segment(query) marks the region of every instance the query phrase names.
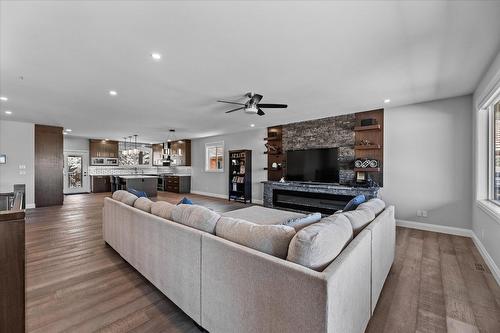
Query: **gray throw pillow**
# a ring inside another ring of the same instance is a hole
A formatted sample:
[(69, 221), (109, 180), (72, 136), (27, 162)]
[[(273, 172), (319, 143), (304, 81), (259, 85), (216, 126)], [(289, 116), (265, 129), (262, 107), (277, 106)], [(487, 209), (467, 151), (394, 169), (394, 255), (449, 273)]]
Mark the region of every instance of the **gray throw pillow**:
[(312, 224), (320, 221), (322, 216), (321, 217), (321, 213), (312, 213), (303, 217), (291, 218), (284, 222), (283, 225), (289, 226), (294, 228), (296, 232), (297, 232), (303, 228)]

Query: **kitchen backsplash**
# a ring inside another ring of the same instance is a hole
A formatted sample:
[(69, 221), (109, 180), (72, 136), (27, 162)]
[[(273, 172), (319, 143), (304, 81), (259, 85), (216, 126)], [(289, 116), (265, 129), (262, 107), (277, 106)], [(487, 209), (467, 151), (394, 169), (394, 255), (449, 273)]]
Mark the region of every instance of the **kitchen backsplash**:
[(89, 166), (88, 173), (89, 171), (89, 175), (119, 175), (142, 174), (160, 174), (169, 173), (180, 174), (184, 174), (191, 175), (191, 166), (177, 166), (167, 167), (163, 166), (159, 167), (144, 166), (130, 167), (124, 166), (120, 167), (104, 166)]

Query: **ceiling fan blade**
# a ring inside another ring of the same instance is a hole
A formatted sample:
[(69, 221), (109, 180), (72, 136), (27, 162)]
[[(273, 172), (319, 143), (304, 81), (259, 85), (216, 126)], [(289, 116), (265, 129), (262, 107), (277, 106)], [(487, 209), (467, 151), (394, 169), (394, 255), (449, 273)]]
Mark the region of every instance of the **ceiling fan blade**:
[(258, 104), (258, 107), (261, 108), (287, 108), (287, 105), (285, 104)]
[(260, 116), (266, 115), (265, 114), (262, 109), (259, 108), (257, 114)]
[(217, 102), (227, 103), (230, 104), (241, 105), (245, 105), (244, 103), (234, 102), (219, 100)]
[(244, 107), (238, 107), (240, 108), (236, 108), (225, 112), (225, 113), (229, 113), (240, 110), (244, 109)]

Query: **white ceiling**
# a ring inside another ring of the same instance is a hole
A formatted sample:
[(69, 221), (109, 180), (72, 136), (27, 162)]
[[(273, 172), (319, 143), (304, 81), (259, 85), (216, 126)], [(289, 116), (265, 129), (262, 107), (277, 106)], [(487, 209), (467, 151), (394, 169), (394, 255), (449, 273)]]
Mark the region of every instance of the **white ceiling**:
[[(176, 128), (180, 137), (200, 137), (249, 129), (250, 122), (260, 127), (383, 107), (383, 99), (390, 98), (393, 106), (472, 93), (480, 78), (500, 48), (500, 1), (406, 2), (389, 1), (327, 2), (243, 1), (166, 2), (154, 1), (3, 1), (0, 5), (0, 94), (10, 99), (1, 103), (0, 118), (63, 126), (73, 129), (73, 135), (100, 138), (119, 139), (126, 135), (139, 134), (139, 141), (163, 141), (169, 128)], [(289, 109), (268, 110), (265, 117), (240, 113), (224, 114), (232, 106), (216, 103), (217, 99), (241, 100), (248, 90), (265, 95), (262, 103), (288, 103)], [(153, 61), (150, 56), (153, 50), (164, 55), (160, 62)], [(108, 90), (116, 90), (119, 96), (109, 97)], [(4, 110), (12, 110), (12, 116), (5, 115)]]

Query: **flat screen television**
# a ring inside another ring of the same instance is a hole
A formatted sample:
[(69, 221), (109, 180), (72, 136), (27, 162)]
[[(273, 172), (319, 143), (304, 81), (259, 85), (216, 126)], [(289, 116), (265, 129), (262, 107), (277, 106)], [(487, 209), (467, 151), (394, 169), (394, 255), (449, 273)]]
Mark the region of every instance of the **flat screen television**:
[(339, 183), (338, 148), (323, 148), (321, 149), (294, 150), (286, 151), (286, 158), (287, 162), (286, 169), (286, 179), (290, 181), (306, 181), (328, 183)]

